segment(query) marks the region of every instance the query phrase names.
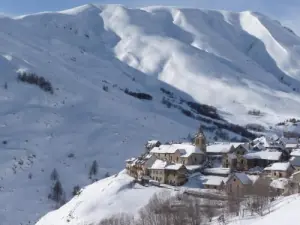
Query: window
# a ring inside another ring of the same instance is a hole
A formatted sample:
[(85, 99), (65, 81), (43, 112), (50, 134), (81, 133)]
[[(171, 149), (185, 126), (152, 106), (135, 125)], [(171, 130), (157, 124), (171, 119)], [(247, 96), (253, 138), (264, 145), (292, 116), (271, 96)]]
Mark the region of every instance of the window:
[(279, 177), (282, 177), (282, 174), (280, 172), (278, 173)]
[(235, 177), (234, 179), (234, 183), (236, 181)]
[(179, 157), (177, 157), (177, 163), (179, 161)]
[(197, 160), (196, 156), (194, 159), (195, 163)]

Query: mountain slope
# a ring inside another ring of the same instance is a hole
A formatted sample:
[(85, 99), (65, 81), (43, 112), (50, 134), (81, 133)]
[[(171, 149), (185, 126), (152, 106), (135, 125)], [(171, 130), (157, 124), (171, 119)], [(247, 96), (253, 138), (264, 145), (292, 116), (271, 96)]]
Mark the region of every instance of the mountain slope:
[[(283, 121), (287, 117), (296, 116), (299, 109), (299, 93), (291, 89), (298, 86), (297, 46), (300, 39), (275, 22), (263, 16), (248, 12), (238, 13), (159, 7), (140, 9), (129, 9), (116, 5), (100, 6), (87, 5), (66, 11), (42, 13), (14, 18), (0, 18), (0, 62), (1, 68), (0, 85), (0, 121), (1, 148), (0, 157), (0, 200), (4, 205), (0, 211), (1, 222), (5, 225), (34, 222), (56, 205), (47, 198), (52, 184), (50, 173), (56, 167), (68, 200), (75, 185), (83, 186), (89, 184), (88, 173), (93, 160), (97, 160), (99, 164), (98, 179), (103, 178), (106, 172), (115, 173), (124, 167), (124, 160), (143, 151), (143, 144), (149, 139), (158, 139), (162, 141), (181, 140), (198, 128), (199, 121), (208, 128), (206, 134), (211, 141), (216, 134), (216, 126), (230, 126), (223, 118), (243, 124), (251, 122), (266, 124)], [(17, 81), (17, 73), (24, 71), (33, 72), (48, 79), (54, 88), (53, 96), (38, 87)], [(248, 19), (258, 21), (273, 38), (258, 35), (246, 24)], [(142, 100), (132, 97), (133, 92), (151, 94), (152, 100)], [(235, 128), (234, 132), (223, 129), (228, 138), (243, 138)], [(264, 116), (256, 117), (247, 113), (249, 109), (260, 109)], [(196, 104), (189, 106), (191, 102), (213, 105), (218, 109)], [(289, 54), (280, 56), (280, 49), (279, 44)], [(291, 88), (282, 82), (293, 82)]]
[[(165, 192), (173, 194), (180, 193), (178, 192), (153, 186), (145, 187), (138, 184), (132, 184), (133, 179), (123, 172), (121, 172), (115, 176), (107, 178), (89, 186), (82, 190), (81, 194), (75, 197), (69, 202), (59, 209), (49, 213), (40, 219), (35, 225), (75, 225), (96, 224), (109, 216), (121, 213), (127, 213), (131, 215), (137, 215), (139, 210), (148, 203), (149, 199), (156, 193)], [(277, 225), (286, 224), (286, 221), (297, 221), (298, 214), (297, 210), (300, 203), (300, 198), (298, 194), (286, 197), (281, 197), (270, 205), (270, 212), (262, 217), (255, 214), (251, 216), (247, 215), (238, 217), (228, 218), (227, 224), (232, 225), (268, 225), (272, 224)], [(217, 218), (214, 218), (210, 225), (215, 225), (219, 224)]]
[(125, 212), (130, 214), (137, 213), (139, 209), (146, 205), (150, 198), (156, 193), (163, 191), (163, 189), (156, 187), (145, 187), (137, 184), (133, 185), (132, 184), (133, 179), (122, 172), (114, 177), (110, 177), (100, 181), (85, 188), (80, 195), (73, 198), (70, 202), (59, 209), (48, 214), (39, 221), (37, 225), (54, 225), (72, 224), (77, 225), (92, 224), (100, 221), (114, 214)]

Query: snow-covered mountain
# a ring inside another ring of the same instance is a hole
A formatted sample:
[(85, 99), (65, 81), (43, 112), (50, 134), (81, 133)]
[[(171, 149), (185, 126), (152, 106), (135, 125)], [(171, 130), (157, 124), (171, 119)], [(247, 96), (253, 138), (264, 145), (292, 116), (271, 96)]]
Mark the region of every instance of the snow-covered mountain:
[[(249, 123), (274, 124), (297, 115), (300, 107), (299, 88), (300, 72), (298, 47), (300, 39), (277, 22), (257, 13), (246, 12), (236, 13), (195, 9), (182, 9), (163, 7), (153, 7), (141, 9), (130, 9), (117, 5), (98, 6), (87, 5), (62, 12), (49, 12), (12, 18), (0, 17), (0, 63), (1, 67), (0, 85), (0, 121), (1, 148), (0, 157), (0, 200), (3, 204), (0, 210), (1, 224), (6, 225), (34, 222), (55, 206), (48, 196), (51, 186), (50, 173), (56, 167), (68, 199), (75, 185), (83, 186), (90, 183), (88, 172), (93, 160), (97, 160), (99, 165), (98, 178), (102, 178), (106, 172), (115, 173), (124, 167), (124, 159), (140, 154), (147, 139), (158, 139), (162, 141), (181, 140), (197, 129), (200, 120), (206, 128), (208, 138), (213, 139), (216, 135), (240, 138), (249, 134), (227, 122), (245, 125)], [(17, 74), (24, 71), (31, 72), (43, 77), (52, 84), (54, 93), (45, 92), (37, 86), (18, 81)], [(141, 96), (149, 100), (136, 99)], [(217, 126), (224, 128), (218, 131)]]

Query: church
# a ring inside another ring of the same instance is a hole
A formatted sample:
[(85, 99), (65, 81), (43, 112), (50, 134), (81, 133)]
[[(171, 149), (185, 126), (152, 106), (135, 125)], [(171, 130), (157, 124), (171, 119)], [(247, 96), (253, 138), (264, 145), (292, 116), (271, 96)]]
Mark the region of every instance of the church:
[(201, 165), (206, 159), (206, 139), (204, 134), (201, 128), (200, 127), (197, 133), (194, 138), (194, 143), (167, 144), (152, 148), (149, 153), (152, 154), (157, 158), (161, 160), (166, 161), (170, 163), (179, 163), (185, 165)]
[(182, 143), (166, 144), (162, 145), (157, 141), (149, 141), (146, 145), (146, 152), (140, 157), (131, 159), (126, 161), (126, 167), (128, 174), (138, 179), (141, 179), (148, 176), (148, 177), (161, 183), (170, 184), (175, 186), (184, 184), (187, 180), (188, 173), (198, 168), (201, 168), (206, 159), (206, 139), (204, 133), (200, 127), (194, 138), (194, 143)]

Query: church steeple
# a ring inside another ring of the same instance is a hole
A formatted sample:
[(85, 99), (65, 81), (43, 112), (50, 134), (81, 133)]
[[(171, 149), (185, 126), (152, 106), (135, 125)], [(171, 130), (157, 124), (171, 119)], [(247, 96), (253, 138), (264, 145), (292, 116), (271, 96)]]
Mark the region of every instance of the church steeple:
[(199, 126), (197, 134), (195, 135), (194, 142), (195, 146), (202, 150), (204, 152), (206, 152), (206, 138), (202, 129), (201, 126)]

